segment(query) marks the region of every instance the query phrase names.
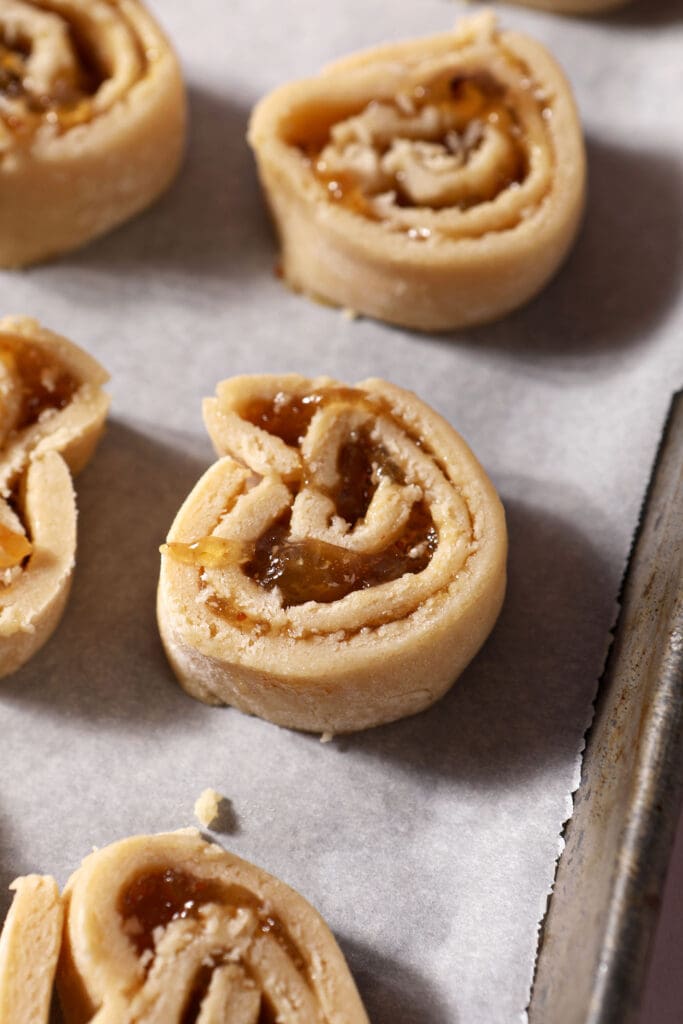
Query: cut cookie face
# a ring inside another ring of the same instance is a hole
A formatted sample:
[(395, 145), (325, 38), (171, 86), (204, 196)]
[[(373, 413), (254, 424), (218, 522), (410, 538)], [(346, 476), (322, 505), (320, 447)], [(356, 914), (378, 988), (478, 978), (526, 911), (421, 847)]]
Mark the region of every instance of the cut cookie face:
[(557, 270), (576, 234), (584, 202), (585, 162), (582, 134), (570, 88), (554, 60), (540, 44), (515, 32), (500, 32), (491, 14), (465, 19), (452, 33), (375, 48), (334, 63), (315, 78), (282, 86), (259, 103), (251, 119), (249, 137), (281, 242), (283, 275), (292, 287), (324, 301), (397, 324), (424, 330), (443, 330), (496, 319), (531, 298)]
[(68, 595), (75, 558), (76, 542), (76, 506), (71, 474), (81, 470), (90, 457), (103, 428), (109, 402), (101, 386), (109, 377), (95, 360), (67, 340), (49, 332), (30, 319), (18, 317), (0, 320), (0, 677), (16, 670), (45, 642), (57, 624)]
[(0, 10), (0, 267), (17, 267), (45, 259), (85, 243), (146, 207), (172, 180), (180, 163), (185, 133), (185, 95), (178, 62), (162, 32), (138, 0), (3, 0)]
[(54, 978), (62, 938), (63, 906), (55, 880), (47, 876), (32, 875), (19, 878), (12, 883), (14, 899), (0, 936), (0, 1021), (4, 1024), (48, 1024)]
[(64, 894), (67, 912), (57, 983), (66, 1023), (177, 1024), (189, 1019), (205, 1024), (255, 1024), (272, 1020), (288, 1024), (369, 1024), (343, 956), (323, 919), (297, 892), (253, 865), (201, 839), (193, 829), (178, 833), (135, 837), (118, 842), (89, 856), (70, 880)]
[(464, 441), (443, 419), (411, 393), (374, 378), (349, 387), (329, 379), (266, 375), (225, 380), (205, 406), (205, 421), (220, 458), (200, 480), (177, 515), (163, 550), (158, 597), (158, 622), (168, 658), (182, 685), (194, 696), (209, 703), (227, 703), (281, 725), (326, 733), (352, 731), (390, 721), (426, 708), (446, 692), (486, 639), (499, 613), (504, 594), (507, 541), (503, 509), (493, 487)]

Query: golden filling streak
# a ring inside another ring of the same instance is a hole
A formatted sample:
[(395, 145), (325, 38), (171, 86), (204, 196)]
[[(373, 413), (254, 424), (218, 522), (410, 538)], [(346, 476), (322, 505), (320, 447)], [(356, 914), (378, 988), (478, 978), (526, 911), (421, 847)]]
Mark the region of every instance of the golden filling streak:
[[(528, 172), (528, 160), (522, 129), (504, 88), (489, 72), (445, 76), (430, 85), (420, 86), (389, 104), (398, 120), (406, 123), (406, 140), (415, 145), (418, 155), (421, 144), (426, 144), (430, 151), (420, 154), (440, 170), (444, 170), (444, 161), (450, 161), (455, 169), (466, 166), (481, 145), (488, 126), (506, 137), (509, 149), (495, 177), (482, 182), (478, 191), (462, 196), (452, 204), (435, 200), (416, 202), (405, 185), (410, 175), (402, 168), (400, 160), (391, 161), (391, 147), (405, 142), (400, 133), (391, 141), (372, 139), (370, 144), (382, 169), (379, 180), (373, 184), (364, 173), (349, 166), (345, 169), (329, 168), (324, 149), (332, 138), (332, 130), (325, 140), (298, 144), (309, 159), (314, 176), (324, 185), (330, 200), (372, 220), (380, 221), (384, 218), (382, 209), (373, 201), (383, 193), (394, 192), (393, 200), (398, 207), (439, 209), (446, 205), (465, 210), (494, 198), (514, 183), (521, 184)], [(416, 139), (412, 128), (407, 125), (429, 107), (437, 120), (449, 126), (443, 133)], [(360, 114), (365, 115), (376, 104), (370, 103)], [(411, 236), (424, 237), (412, 229)]]
[[(5, 446), (12, 443), (20, 432), (32, 426), (45, 415), (66, 408), (81, 384), (74, 376), (41, 348), (19, 337), (15, 339), (4, 335), (0, 340), (0, 402), (4, 408), (3, 437)], [(33, 546), (25, 534), (0, 523), (0, 571), (18, 567), (33, 553)]]
[(65, 368), (53, 358), (46, 356), (44, 350), (17, 337), (16, 344), (12, 344), (6, 339), (0, 339), (0, 359), (11, 374), (19, 379), (21, 388), (21, 399), (18, 415), (13, 425), (13, 432), (18, 432), (33, 424), (48, 410), (58, 411), (68, 406), (81, 383)]
[(136, 928), (126, 931), (139, 956), (155, 946), (154, 933), (158, 927), (165, 928), (172, 921), (197, 917), (201, 905), (209, 903), (221, 903), (224, 895), (222, 887), (211, 880), (200, 879), (185, 872), (169, 869), (162, 871), (139, 875), (121, 895), (118, 910), (125, 922), (135, 920)]
[[(201, 907), (207, 904), (215, 904), (235, 913), (241, 908), (253, 910), (258, 918), (258, 934), (271, 936), (285, 952), (293, 966), (310, 986), (307, 964), (283, 923), (276, 915), (267, 912), (253, 894), (239, 886), (223, 884), (212, 879), (202, 879), (180, 869), (169, 868), (138, 875), (121, 894), (118, 904), (118, 911), (123, 920), (127, 935), (139, 956), (155, 948), (155, 930), (165, 928), (173, 921), (198, 918)], [(182, 1022), (195, 1021), (208, 990), (213, 970), (222, 963), (232, 961), (231, 950), (215, 950), (210, 964), (205, 964), (196, 977), (183, 1013)], [(266, 993), (262, 993), (262, 1003), (259, 1021), (263, 1024), (275, 1024), (275, 1015)]]
[(407, 573), (419, 573), (427, 567), (438, 544), (438, 536), (431, 516), (425, 505), (421, 503), (415, 505), (400, 539), (376, 554), (364, 554), (314, 539), (288, 540), (289, 513), (258, 539), (252, 559), (245, 566), (245, 572), (264, 589), (279, 588), (285, 607), (297, 606), (309, 601), (328, 603), (341, 599), (350, 593), (396, 580)]
[[(48, 92), (38, 94), (31, 89), (28, 80), (27, 62), (31, 52), (30, 45), (14, 44), (10, 47), (0, 40), (0, 116), (16, 134), (32, 133), (44, 122), (54, 125), (58, 131), (65, 131), (79, 124), (89, 121), (92, 116), (92, 98), (103, 79), (86, 56), (86, 51), (76, 43), (74, 37), (74, 45), (79, 57), (78, 69), (71, 73), (64, 73), (56, 78)], [(11, 108), (3, 109), (2, 99), (11, 102)]]
[(32, 553), (32, 545), (25, 535), (12, 530), (0, 523), (0, 570), (17, 567)]
[(252, 398), (240, 411), (240, 415), (243, 419), (280, 438), (287, 444), (293, 447), (298, 447), (306, 433), (315, 412), (326, 405), (336, 402), (340, 402), (375, 413), (386, 410), (386, 406), (381, 399), (351, 387), (329, 387), (316, 390), (304, 395), (287, 395), (281, 392), (270, 398)]
[[(351, 593), (396, 580), (407, 573), (417, 574), (427, 567), (438, 545), (438, 533), (426, 503), (420, 502), (414, 505), (401, 536), (378, 553), (363, 553), (313, 538), (293, 539), (289, 536), (291, 514), (289, 510), (251, 545), (244, 545), (218, 537), (204, 537), (192, 543), (170, 542), (159, 549), (181, 563), (214, 570), (240, 564), (245, 574), (266, 591), (278, 587), (284, 607), (293, 607), (307, 602), (330, 603), (341, 599)], [(352, 431), (338, 452), (338, 484), (325, 493), (334, 501), (337, 514), (353, 526), (364, 520), (380, 480), (385, 477), (397, 484), (405, 483), (404, 473), (382, 445), (372, 440), (367, 429)], [(298, 447), (316, 411), (326, 404), (337, 401), (386, 415), (385, 403), (359, 390), (350, 388), (324, 388), (305, 395), (288, 396), (280, 393), (271, 399), (253, 399), (239, 412), (243, 418), (285, 441), (289, 445)], [(221, 611), (223, 606), (213, 601), (210, 606)]]

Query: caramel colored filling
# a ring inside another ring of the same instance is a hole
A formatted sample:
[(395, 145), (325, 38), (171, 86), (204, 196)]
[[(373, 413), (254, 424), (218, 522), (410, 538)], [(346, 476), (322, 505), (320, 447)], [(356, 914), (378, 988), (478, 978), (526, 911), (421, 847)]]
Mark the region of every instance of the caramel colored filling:
[(365, 589), (398, 579), (406, 573), (418, 573), (426, 568), (437, 546), (438, 536), (430, 514), (422, 503), (415, 505), (401, 537), (395, 542), (376, 554), (363, 554), (314, 539), (295, 541), (288, 539), (289, 516), (277, 523), (257, 540), (253, 557), (245, 566), (245, 572), (264, 589), (279, 588), (285, 607), (295, 606), (310, 601), (328, 603), (339, 600), (354, 591)]
[(364, 431), (354, 431), (347, 442), (341, 447), (338, 458), (338, 467), (339, 479), (337, 486), (330, 491), (329, 496), (334, 500), (338, 514), (348, 522), (354, 524), (365, 517), (374, 494), (381, 479), (385, 476), (395, 483), (405, 483), (404, 474), (382, 445), (373, 443)]
[[(488, 72), (441, 76), (435, 81), (389, 101), (371, 103), (358, 115), (350, 115), (347, 124), (367, 118), (367, 124), (350, 133), (334, 154), (329, 151), (339, 144), (334, 135), (339, 126), (331, 126), (327, 138), (297, 144), (309, 159), (314, 176), (324, 185), (328, 199), (368, 218), (379, 221), (383, 219), (382, 207), (374, 201), (388, 193), (397, 206), (438, 209), (448, 206), (465, 209), (493, 199), (513, 183), (521, 183), (527, 175), (528, 162), (523, 133), (504, 87)], [(410, 185), (413, 175), (409, 165), (415, 161), (422, 164), (427, 176), (434, 172), (436, 181), (443, 173), (465, 167), (482, 144), (485, 133), (490, 127), (506, 139), (506, 148), (496, 175), (487, 175), (474, 190), (470, 186), (454, 200), (438, 196), (438, 185), (434, 194), (417, 198)], [(380, 107), (394, 126), (391, 139), (375, 114)], [(408, 234), (420, 239), (429, 235), (413, 228)], [(417, 126), (425, 112), (423, 135)]]
[[(247, 890), (238, 886), (222, 884), (212, 879), (202, 879), (180, 869), (168, 868), (164, 870), (141, 874), (131, 882), (121, 895), (118, 909), (127, 927), (126, 931), (139, 956), (155, 948), (155, 930), (166, 927), (173, 921), (199, 917), (200, 907), (211, 902), (234, 912), (243, 907), (254, 911), (258, 918), (257, 934), (271, 936), (285, 952), (296, 970), (309, 982), (307, 965), (284, 925), (276, 915), (266, 912), (257, 898)], [(224, 962), (232, 962), (231, 949), (217, 949), (211, 956), (210, 962), (205, 962), (195, 978), (182, 1017), (183, 1024), (196, 1021), (208, 990), (214, 968)], [(276, 1017), (267, 994), (263, 992), (258, 1024), (274, 1024)]]
[[(278, 587), (285, 608), (309, 602), (329, 603), (339, 600), (351, 593), (393, 581), (408, 573), (417, 574), (427, 567), (438, 545), (438, 534), (426, 503), (420, 502), (414, 505), (400, 537), (379, 552), (363, 553), (314, 538), (292, 539), (289, 535), (291, 514), (289, 510), (250, 546), (217, 537), (204, 537), (192, 543), (171, 542), (161, 547), (161, 551), (182, 563), (210, 569), (220, 569), (237, 564), (242, 565), (244, 573), (266, 591)], [(338, 451), (336, 485), (325, 492), (334, 502), (336, 513), (353, 526), (364, 520), (382, 477), (399, 484), (406, 483), (403, 471), (382, 445), (373, 440), (367, 428), (352, 431)], [(337, 401), (378, 414), (391, 415), (384, 403), (357, 389), (331, 387), (293, 396), (278, 393), (273, 399), (253, 398), (240, 412), (242, 417), (295, 447), (299, 446), (316, 411), (325, 405)], [(223, 613), (223, 601), (218, 605), (210, 599), (209, 605)], [(308, 480), (304, 469), (304, 484), (317, 485)]]
[(376, 413), (380, 407), (380, 403), (373, 403), (370, 396), (358, 389), (347, 387), (330, 387), (313, 391), (305, 395), (290, 395), (280, 392), (272, 398), (254, 398), (240, 410), (240, 416), (245, 420), (280, 438), (287, 444), (293, 447), (297, 447), (305, 435), (314, 414), (319, 408), (337, 401), (368, 409)]
[(10, 45), (0, 37), (0, 101), (4, 99), (11, 103), (11, 109), (4, 111), (0, 102), (0, 114), (11, 129), (19, 134), (35, 131), (43, 121), (53, 125), (61, 132), (90, 120), (92, 116), (92, 97), (104, 78), (89, 58), (87, 44), (81, 43), (72, 27), (70, 33), (72, 46), (78, 58), (77, 66), (57, 76), (50, 86), (49, 91), (37, 93), (29, 86), (28, 61), (31, 54), (31, 42), (15, 41)]
[(201, 879), (182, 871), (168, 869), (163, 871), (141, 875), (130, 884), (120, 898), (119, 911), (125, 922), (135, 919), (136, 927), (129, 930), (129, 936), (139, 954), (154, 947), (154, 930), (159, 927), (166, 927), (171, 921), (197, 917), (199, 909), (203, 904), (221, 902), (223, 897), (223, 889), (213, 881)]
[(39, 347), (31, 344), (22, 339), (17, 339), (16, 344), (11, 344), (5, 339), (0, 339), (0, 358), (9, 370), (16, 374), (21, 383), (21, 404), (18, 418), (14, 425), (14, 430), (19, 431), (34, 423), (48, 410), (60, 410), (68, 405), (80, 385), (78, 380), (52, 358), (47, 358), (44, 351)]
[(160, 550), (162, 554), (170, 554), (176, 561), (189, 565), (193, 565), (211, 569), (220, 569), (232, 564), (239, 564), (249, 559), (249, 553), (245, 550), (243, 545), (238, 542), (214, 536), (207, 536), (193, 543), (170, 542), (161, 546)]
[(29, 540), (22, 534), (11, 530), (0, 522), (0, 570), (17, 567), (32, 553), (32, 546)]

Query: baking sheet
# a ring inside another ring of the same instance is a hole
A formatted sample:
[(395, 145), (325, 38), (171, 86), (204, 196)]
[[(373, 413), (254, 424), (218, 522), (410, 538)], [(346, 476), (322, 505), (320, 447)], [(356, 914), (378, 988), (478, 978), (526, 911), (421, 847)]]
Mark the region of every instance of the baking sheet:
[[(208, 785), (230, 797), (232, 809), (220, 841), (294, 885), (320, 909), (341, 941), (374, 1024), (494, 1024), (525, 1019), (537, 937), (578, 772), (582, 739), (616, 611), (615, 599), (670, 396), (683, 377), (683, 207), (680, 121), (682, 18), (677, 4), (642, 3), (606, 19), (580, 22), (500, 6), (504, 24), (532, 32), (555, 52), (574, 83), (588, 139), (590, 195), (584, 231), (564, 270), (535, 303), (495, 325), (435, 339), (344, 316), (288, 293), (272, 273), (276, 254), (243, 135), (250, 106), (266, 90), (361, 45), (444, 29), (469, 6), (436, 0), (398, 6), (378, 0), (346, 0), (346, 4), (158, 0), (152, 6), (179, 48), (190, 91), (192, 126), (187, 166), (171, 191), (149, 213), (81, 252), (29, 272), (0, 275), (2, 311), (32, 314), (91, 350), (112, 372), (113, 417), (96, 458), (79, 480), (79, 556), (72, 598), (58, 634), (25, 669), (0, 685), (0, 910), (7, 908), (6, 885), (18, 873), (49, 870), (62, 882), (89, 849), (125, 835), (191, 825), (194, 799)], [(200, 402), (223, 376), (284, 369), (353, 381), (377, 374), (413, 388), (460, 429), (494, 479), (506, 504), (510, 533), (510, 584), (504, 612), (489, 643), (448, 697), (420, 717), (326, 744), (223, 709), (206, 708), (183, 695), (164, 662), (153, 618), (159, 547), (178, 506), (213, 456), (201, 423)]]

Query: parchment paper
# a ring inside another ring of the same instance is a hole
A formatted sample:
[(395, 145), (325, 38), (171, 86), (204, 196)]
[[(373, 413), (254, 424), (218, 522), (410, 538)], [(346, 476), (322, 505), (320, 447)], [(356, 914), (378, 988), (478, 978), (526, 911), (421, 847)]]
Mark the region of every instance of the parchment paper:
[[(669, 400), (683, 369), (681, 113), (683, 26), (680, 4), (648, 0), (603, 20), (572, 20), (500, 6), (504, 23), (535, 34), (555, 52), (573, 80), (587, 131), (591, 192), (582, 236), (563, 271), (534, 303), (494, 326), (435, 339), (344, 316), (289, 293), (273, 274), (276, 252), (243, 136), (249, 109), (263, 91), (362, 45), (447, 29), (465, 6), (437, 0), (408, 4), (355, 0), (330, 5), (311, 0), (155, 0), (154, 9), (181, 51), (190, 92), (192, 127), (187, 164), (177, 184), (151, 211), (83, 251), (29, 272), (0, 275), (1, 311), (34, 315), (93, 352), (111, 371), (112, 420), (96, 458), (79, 480), (79, 554), (73, 595), (58, 633), (26, 668), (0, 685), (0, 911), (8, 907), (7, 883), (21, 872), (53, 872), (62, 883), (90, 848), (124, 836), (191, 825), (194, 799), (208, 785), (231, 798), (221, 841), (295, 886), (322, 912), (340, 939), (374, 1024), (494, 1024), (525, 1019), (537, 938), (578, 773), (583, 737), (617, 608), (616, 597)], [(223, 377), (242, 372), (287, 370), (354, 381), (377, 374), (414, 389), (461, 430), (493, 477), (507, 508), (510, 536), (509, 590), (503, 614), (488, 644), (448, 697), (417, 718), (327, 744), (224, 709), (207, 708), (183, 694), (164, 661), (153, 617), (158, 548), (181, 501), (213, 457), (200, 419), (200, 399)]]

